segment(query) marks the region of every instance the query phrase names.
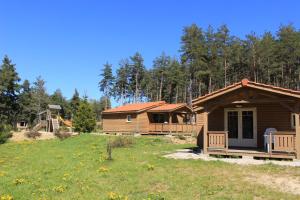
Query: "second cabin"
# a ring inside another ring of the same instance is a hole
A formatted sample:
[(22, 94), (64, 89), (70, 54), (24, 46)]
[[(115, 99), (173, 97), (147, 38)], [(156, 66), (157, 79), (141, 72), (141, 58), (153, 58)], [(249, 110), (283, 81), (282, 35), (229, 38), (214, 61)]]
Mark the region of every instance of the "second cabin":
[(103, 122), (103, 131), (106, 133), (125, 133), (158, 134), (193, 134), (196, 130), (195, 120), (195, 116), (192, 111), (190, 107), (183, 103), (177, 104), (168, 104), (163, 101), (156, 101), (158, 102), (137, 103), (133, 104), (129, 104), (104, 111), (102, 114)]

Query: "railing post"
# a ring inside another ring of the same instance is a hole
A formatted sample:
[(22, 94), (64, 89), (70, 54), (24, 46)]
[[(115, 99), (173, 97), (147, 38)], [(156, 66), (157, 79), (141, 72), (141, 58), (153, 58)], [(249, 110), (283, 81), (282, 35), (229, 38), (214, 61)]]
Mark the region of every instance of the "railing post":
[(273, 142), (272, 137), (272, 132), (270, 132), (269, 137), (269, 152), (270, 158), (272, 155), (272, 140)]
[(228, 140), (228, 131), (226, 131), (225, 134), (225, 146), (226, 154), (228, 151), (228, 145), (229, 147)]
[(208, 113), (206, 110), (203, 114), (203, 153), (206, 154), (208, 149), (207, 150), (208, 144)]
[(296, 136), (295, 141), (296, 157), (298, 159), (300, 159), (300, 129), (299, 114), (299, 108), (297, 113), (295, 113), (295, 133), (296, 131), (295, 138)]

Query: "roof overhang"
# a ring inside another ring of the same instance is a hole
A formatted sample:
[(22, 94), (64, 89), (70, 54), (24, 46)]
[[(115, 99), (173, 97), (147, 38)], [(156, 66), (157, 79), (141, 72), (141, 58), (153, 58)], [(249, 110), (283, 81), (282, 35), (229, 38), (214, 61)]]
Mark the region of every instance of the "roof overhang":
[(192, 102), (193, 106), (198, 105), (205, 102), (231, 92), (237, 90), (241, 88), (251, 88), (272, 93), (291, 97), (295, 98), (300, 99), (300, 91), (293, 90), (274, 86), (250, 81), (247, 79), (243, 79), (242, 81), (231, 85), (224, 88), (208, 94), (195, 99)]
[(172, 109), (163, 109), (159, 110), (159, 109), (148, 110), (147, 112), (152, 113), (168, 113), (175, 112), (175, 111), (180, 109), (182, 108), (186, 108), (191, 112), (193, 112), (192, 108), (191, 108), (185, 104), (181, 104), (183, 105), (178, 105), (178, 106)]

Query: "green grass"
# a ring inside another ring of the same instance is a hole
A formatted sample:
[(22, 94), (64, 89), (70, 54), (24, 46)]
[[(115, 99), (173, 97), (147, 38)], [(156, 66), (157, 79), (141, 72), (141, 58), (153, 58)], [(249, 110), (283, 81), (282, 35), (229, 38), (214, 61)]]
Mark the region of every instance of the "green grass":
[(163, 199), (161, 197), (168, 199), (274, 199), (299, 199), (299, 196), (284, 193), (246, 180), (244, 176), (252, 173), (279, 175), (300, 176), (300, 168), (277, 167), (273, 165), (255, 166), (242, 166), (219, 162), (207, 162), (199, 160), (178, 160), (162, 158), (162, 155), (173, 150), (186, 147), (191, 147), (191, 145), (177, 145), (169, 143), (161, 138), (136, 138), (133, 147), (113, 149), (113, 161), (105, 160), (106, 154), (106, 142), (109, 137), (84, 134), (61, 141), (55, 140), (0, 144), (0, 196), (9, 194), (16, 199), (108, 199), (108, 193), (113, 192), (129, 199)]

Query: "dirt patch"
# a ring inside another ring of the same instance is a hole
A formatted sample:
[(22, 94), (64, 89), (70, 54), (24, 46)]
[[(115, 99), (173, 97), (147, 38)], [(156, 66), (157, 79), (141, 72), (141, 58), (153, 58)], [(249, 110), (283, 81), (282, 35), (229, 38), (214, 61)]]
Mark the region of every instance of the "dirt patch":
[(156, 193), (160, 193), (168, 191), (169, 187), (168, 185), (164, 183), (159, 182), (154, 184), (153, 185), (150, 189), (150, 192)]
[[(10, 141), (15, 141), (15, 142), (27, 140), (33, 140), (35, 139), (28, 138), (25, 133), (27, 132), (25, 131), (22, 131), (18, 132), (13, 132), (13, 135), (10, 139)], [(53, 139), (57, 137), (53, 134), (55, 133), (47, 132), (39, 131), (41, 134), (41, 136), (36, 138), (36, 140), (44, 140)], [(77, 133), (73, 133), (72, 136), (77, 135)]]
[(284, 176), (274, 176), (263, 174), (252, 174), (245, 178), (245, 180), (250, 182), (253, 183), (257, 183), (273, 189), (278, 190), (282, 192), (295, 194), (296, 195), (300, 195), (300, 177)]
[(181, 137), (175, 136), (171, 136), (173, 137), (169, 137), (169, 139), (172, 143), (177, 144), (196, 144), (197, 141), (195, 137), (187, 136), (179, 136)]

